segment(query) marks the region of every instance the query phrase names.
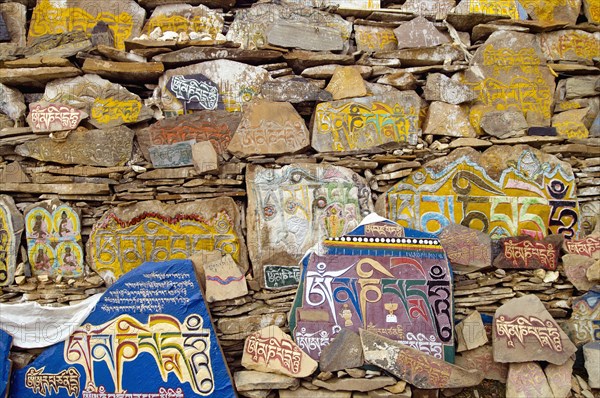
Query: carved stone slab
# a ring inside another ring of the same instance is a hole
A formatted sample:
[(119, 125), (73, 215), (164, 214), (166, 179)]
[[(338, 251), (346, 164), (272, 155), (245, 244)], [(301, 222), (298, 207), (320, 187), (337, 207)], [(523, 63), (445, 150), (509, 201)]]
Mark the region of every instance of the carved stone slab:
[(456, 224), (450, 224), (443, 228), (438, 236), (451, 264), (455, 270), (458, 265), (459, 268), (476, 269), (490, 267), (492, 263), (491, 252), (491, 239), (488, 235), (480, 231)]
[(538, 297), (532, 294), (511, 300), (497, 309), (494, 316), (492, 336), (494, 351), (494, 361), (499, 362), (511, 362), (546, 361), (558, 365), (565, 363), (576, 350), (575, 346), (548, 312)]
[(398, 42), (396, 37), (392, 28), (371, 26), (367, 25), (357, 25), (354, 26), (355, 32), (355, 38), (358, 50), (366, 52), (387, 51), (392, 51), (397, 49)]
[(26, 120), (34, 132), (47, 132), (67, 130), (73, 130), (79, 125), (80, 121), (88, 116), (85, 112), (67, 105), (59, 104), (51, 104), (40, 102), (29, 104), (29, 113)]
[(15, 151), (20, 155), (34, 158), (43, 161), (50, 161), (63, 164), (76, 164), (107, 167), (124, 165), (131, 157), (133, 142), (134, 132), (125, 126), (119, 126), (103, 130), (94, 130), (72, 131), (64, 141), (57, 141), (47, 137), (29, 141), (16, 147)]
[(215, 83), (214, 83), (204, 76), (200, 74), (194, 75), (175, 75), (170, 78), (166, 86), (170, 93), (180, 100), (184, 106), (184, 114), (186, 114), (188, 109), (207, 109), (211, 110), (216, 109), (219, 101), (219, 90)]
[(143, 129), (136, 131), (136, 137), (145, 158), (150, 161), (149, 147), (153, 146), (170, 145), (182, 142), (194, 140), (197, 142), (210, 141), (218, 155), (224, 154), (241, 120), (241, 113), (233, 113), (222, 110), (218, 110), (210, 111), (206, 110), (197, 113), (162, 119)]
[(572, 306), (573, 311), (570, 319), (562, 324), (565, 331), (572, 341), (579, 347), (590, 342), (600, 341), (600, 289), (594, 288), (582, 296), (574, 300)]
[(340, 9), (351, 9), (372, 10), (379, 9), (381, 5), (379, 0), (290, 0), (289, 3), (295, 3), (304, 5), (309, 7), (324, 8), (330, 6), (334, 6)]
[(482, 381), (484, 376), (482, 371), (475, 369), (464, 369), (405, 345), (372, 332), (361, 330), (360, 335), (366, 362), (377, 366), (406, 381), (418, 388), (429, 389), (466, 387), (477, 385)]
[(553, 392), (549, 385), (543, 370), (539, 364), (534, 362), (526, 362), (522, 363), (510, 363), (507, 382), (506, 396), (517, 398), (542, 398), (554, 396)]
[(361, 177), (348, 169), (330, 165), (296, 164), (277, 169), (267, 169), (260, 166), (249, 166), (246, 175), (248, 198), (247, 220), (250, 257), (252, 261), (254, 278), (265, 286), (265, 266), (296, 266), (308, 249), (328, 236), (339, 236), (350, 231), (357, 226), (362, 218), (372, 210), (370, 191)]
[(146, 261), (164, 261), (174, 259), (184, 259), (201, 250), (216, 250), (231, 255), (244, 271), (248, 268), (246, 249), (240, 228), (239, 211), (231, 198), (225, 198), (201, 200), (177, 205), (169, 205), (154, 201), (141, 202), (131, 205), (111, 209), (95, 224), (87, 244), (88, 262), (109, 284)]
[(567, 237), (576, 237), (579, 233), (579, 207), (575, 191), (574, 175), (570, 165), (542, 152), (524, 145), (506, 146), (497, 145), (491, 147), (481, 154), (470, 148), (461, 148), (454, 151), (448, 156), (431, 161), (397, 184), (377, 201), (378, 214), (384, 215), (406, 227), (436, 233), (451, 222), (487, 232), (493, 239), (514, 236), (527, 235), (542, 239), (547, 233), (563, 234)]
[(401, 11), (413, 13), (417, 15), (428, 17), (434, 17), (439, 20), (445, 19), (449, 12), (455, 5), (455, 0), (407, 0), (403, 5)]
[(300, 282), (301, 272), (299, 266), (288, 266), (268, 265), (264, 267), (264, 281), (266, 289), (283, 289), (297, 286)]
[(47, 201), (32, 205), (25, 210), (25, 220), (28, 256), (33, 276), (48, 275), (55, 277), (61, 275), (67, 277), (77, 277), (82, 275), (84, 270), (84, 256), (81, 235), (81, 225), (78, 212), (68, 205), (57, 201)]
[(212, 302), (237, 298), (248, 294), (247, 284), (245, 276), (233, 259), (229, 253), (221, 257), (220, 252), (216, 261), (207, 261), (202, 264), (206, 281), (206, 301)]
[(313, 358), (318, 359), (323, 348), (344, 328), (357, 332), (362, 329), (388, 337), (436, 358), (452, 362), (454, 355), (454, 333), (451, 271), (447, 259), (438, 239), (433, 235), (403, 228), (388, 220), (373, 221), (372, 216), (367, 216), (359, 227), (340, 237), (326, 238), (316, 251), (304, 257), (302, 262), (303, 276), (290, 316), (290, 328), (296, 342)]
[(267, 30), (266, 35), (268, 44), (275, 46), (313, 51), (341, 51), (344, 47), (344, 41), (339, 30), (332, 28), (307, 24), (299, 22), (276, 21)]
[(524, 8), (532, 20), (538, 21), (549, 24), (558, 23), (575, 24), (580, 12), (582, 0), (571, 0), (567, 1), (557, 0), (518, 0), (519, 2)]
[(580, 30), (563, 30), (555, 32), (543, 33), (538, 35), (538, 40), (541, 48), (546, 57), (550, 60), (569, 60), (587, 63), (589, 60), (600, 56), (600, 32), (590, 33)]
[(587, 18), (588, 22), (597, 24), (600, 23), (600, 4), (593, 0), (583, 0), (583, 7), (585, 15)]
[(241, 363), (246, 369), (260, 371), (270, 373), (276, 373), (298, 378), (308, 377), (317, 369), (318, 363), (304, 352), (292, 339), (289, 335), (285, 334), (279, 327), (273, 325), (262, 329), (252, 334), (246, 338)]
[(163, 110), (167, 116), (175, 116), (183, 113), (184, 108), (183, 103), (172, 94), (167, 88), (167, 84), (173, 76), (184, 76), (200, 74), (216, 84), (219, 94), (218, 108), (233, 112), (241, 111), (242, 104), (249, 102), (260, 93), (262, 84), (271, 78), (265, 69), (233, 61), (223, 59), (205, 62), (169, 70), (158, 80), (161, 88), (161, 100)]
[(7, 36), (9, 36), (8, 42), (3, 40), (0, 44), (0, 49), (9, 48), (24, 47), (26, 44), (26, 37), (27, 33), (26, 29), (27, 21), (27, 7), (23, 4), (16, 2), (8, 2), (0, 4), (0, 14), (4, 20)]
[(490, 343), (472, 350), (465, 351), (458, 353), (455, 359), (455, 365), (467, 369), (477, 369), (484, 372), (486, 380), (496, 380), (506, 384), (506, 382), (508, 371), (508, 365), (504, 363), (495, 362), (493, 356), (493, 349)]
[(298, 152), (310, 145), (310, 134), (302, 118), (290, 103), (284, 102), (274, 102), (263, 100), (256, 100), (245, 107), (241, 121), (228, 147), (228, 151), (239, 157), (262, 154), (267, 155), (288, 154)]
[(600, 253), (600, 237), (596, 236), (588, 236), (580, 240), (575, 240), (565, 239), (563, 243), (563, 248), (567, 253), (580, 255), (589, 257), (593, 257), (598, 256), (594, 253)]
[(5, 195), (0, 195), (0, 286), (7, 286), (13, 283), (16, 269), (18, 251), (24, 226), (24, 222), (23, 217), (15, 205), (14, 201), (11, 196)]
[(109, 396), (186, 397), (233, 398), (237, 396), (211, 320), (209, 311), (196, 278), (192, 262), (187, 259), (166, 262), (147, 263), (126, 275), (105, 292), (81, 326), (76, 326), (68, 339), (50, 347), (24, 368), (14, 372), (11, 388), (11, 397), (38, 398), (42, 396), (99, 398)]
[(155, 28), (159, 27), (163, 32), (168, 31), (179, 33), (183, 32), (188, 33), (195, 32), (198, 34), (205, 34), (213, 40), (220, 34), (223, 28), (223, 18), (221, 14), (212, 10), (204, 5), (198, 5), (196, 8), (188, 4), (174, 4), (170, 5), (161, 5), (155, 8), (150, 17), (146, 22), (142, 30), (143, 33), (150, 34)]
[(113, 30), (115, 47), (121, 50), (125, 49), (124, 41), (139, 36), (145, 17), (145, 10), (132, 0), (108, 0), (100, 2), (91, 2), (84, 0), (66, 0), (59, 2), (48, 0), (39, 0), (34, 8), (28, 36), (29, 42), (38, 37), (50, 34), (77, 31), (83, 31), (90, 37), (93, 29), (100, 20), (104, 22)]
[(519, 0), (461, 0), (454, 10), (454, 13), (459, 14), (478, 14), (502, 16), (506, 16), (516, 20), (528, 18), (527, 13), (523, 7), (519, 4)]
[(500, 239), (500, 253), (494, 260), (494, 266), (498, 268), (539, 269), (555, 270), (558, 264), (560, 245), (557, 243), (556, 236), (551, 236), (543, 240), (537, 240), (531, 237), (512, 237)]
[(415, 144), (421, 132), (419, 125), (420, 99), (414, 91), (400, 93), (328, 102), (318, 104), (316, 108), (312, 130), (312, 147), (319, 152), (344, 151), (367, 149), (390, 143), (396, 143), (405, 142)]

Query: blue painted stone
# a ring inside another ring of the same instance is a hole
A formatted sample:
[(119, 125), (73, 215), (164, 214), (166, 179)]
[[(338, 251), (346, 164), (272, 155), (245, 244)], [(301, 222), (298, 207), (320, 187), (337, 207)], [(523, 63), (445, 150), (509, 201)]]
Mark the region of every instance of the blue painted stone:
[(49, 397), (115, 398), (120, 397), (170, 398), (213, 397), (224, 398), (236, 396), (224, 358), (217, 341), (208, 310), (196, 279), (191, 260), (175, 260), (161, 263), (146, 263), (124, 275), (106, 291), (84, 323), (73, 332), (68, 340), (50, 347), (28, 366), (13, 373), (10, 398)]
[(0, 329), (0, 397), (5, 397), (7, 393), (9, 384), (9, 379), (11, 371), (11, 362), (9, 359), (9, 355), (12, 342), (12, 337), (4, 331)]

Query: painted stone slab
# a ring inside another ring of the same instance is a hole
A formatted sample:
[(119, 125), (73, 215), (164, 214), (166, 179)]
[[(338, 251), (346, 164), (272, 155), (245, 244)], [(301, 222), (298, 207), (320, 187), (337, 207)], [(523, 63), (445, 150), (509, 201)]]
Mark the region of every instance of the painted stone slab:
[(206, 262), (202, 264), (204, 271), (206, 282), (206, 300), (209, 302), (232, 299), (243, 296), (248, 294), (247, 284), (245, 276), (241, 271), (229, 253), (224, 256), (219, 256), (219, 260)]
[(154, 115), (151, 109), (143, 105), (140, 97), (130, 92), (124, 87), (94, 74), (87, 74), (75, 78), (54, 80), (46, 85), (42, 101), (50, 103), (59, 103), (72, 106), (79, 109), (84, 109), (90, 116), (89, 122), (98, 128), (109, 128), (123, 124), (140, 122), (150, 118)]
[(500, 253), (494, 260), (494, 266), (498, 268), (537, 269), (555, 270), (558, 264), (560, 247), (552, 237), (540, 241), (530, 237), (510, 237), (508, 238), (503, 238), (499, 240), (500, 248)]
[(487, 232), (493, 239), (523, 235), (542, 238), (548, 234), (563, 234), (567, 237), (577, 237), (579, 233), (579, 207), (575, 192), (574, 176), (570, 165), (525, 145), (509, 146), (493, 146), (481, 154), (470, 148), (459, 148), (446, 157), (431, 161), (397, 184), (377, 201), (377, 214), (382, 214), (406, 227), (436, 233), (451, 222)]
[(493, 358), (493, 349), (491, 345), (487, 345), (471, 350), (465, 351), (458, 353), (455, 359), (455, 365), (467, 369), (478, 369), (484, 372), (485, 379), (493, 380), (497, 380), (503, 383), (506, 383), (508, 372), (508, 365), (503, 363), (495, 362)]
[(600, 23), (600, 3), (594, 0), (583, 0), (583, 7), (585, 15), (587, 18), (588, 22), (598, 24)]
[(563, 248), (567, 253), (585, 256), (590, 257), (597, 257), (598, 255), (594, 253), (600, 254), (600, 237), (596, 236), (588, 236), (580, 240), (571, 240), (565, 239), (563, 243)]
[[(479, 47), (471, 61), (471, 66), (465, 74), (466, 83), (474, 90), (478, 97), (476, 103), (489, 106), (498, 111), (511, 110), (522, 111), (530, 125), (543, 126), (549, 126), (552, 113), (552, 107), (555, 88), (555, 78), (547, 67), (545, 57), (536, 40), (536, 35), (524, 33), (503, 31), (497, 31), (490, 36), (483, 46)], [(472, 123), (477, 126), (481, 116), (472, 113)], [(510, 47), (506, 43), (511, 43)]]
[(538, 35), (540, 47), (548, 60), (568, 60), (584, 62), (588, 62), (592, 59), (600, 56), (600, 32), (590, 33), (580, 30), (561, 30), (561, 31), (542, 33)]
[(410, 144), (416, 144), (421, 132), (419, 125), (420, 99), (414, 91), (321, 103), (317, 105), (313, 123), (312, 147), (319, 152), (342, 151), (348, 151), (366, 149), (390, 143), (406, 142)]
[(67, 105), (57, 104), (38, 103), (29, 103), (29, 113), (27, 118), (27, 122), (34, 132), (48, 132), (68, 130), (73, 130), (79, 125), (80, 121), (88, 116), (85, 112)]
[(198, 5), (196, 8), (188, 4), (174, 4), (170, 5), (163, 5), (156, 7), (143, 27), (142, 33), (149, 34), (158, 27), (164, 32), (169, 31), (179, 33), (184, 32), (188, 34), (192, 32), (209, 35), (212, 40), (216, 39), (223, 29), (224, 20), (221, 14), (212, 10), (204, 5)]
[(25, 212), (25, 220), (28, 256), (32, 275), (43, 275), (73, 277), (81, 276), (83, 272), (84, 256), (81, 235), (81, 225), (79, 215), (76, 210), (66, 204), (55, 201), (47, 201), (31, 205)]
[(135, 204), (111, 209), (95, 224), (87, 244), (88, 264), (110, 283), (145, 262), (188, 258), (199, 250), (216, 250), (224, 254), (230, 254), (245, 272), (248, 268), (245, 245), (241, 234), (239, 216), (237, 207), (231, 198), (225, 198), (201, 200), (177, 205), (169, 205), (154, 201), (139, 202)]
[(438, 236), (449, 260), (453, 267), (463, 267), (479, 269), (491, 266), (492, 261), (491, 254), (491, 239), (488, 235), (480, 231), (456, 224), (449, 224), (441, 230)]
[(145, 158), (150, 161), (149, 147), (153, 146), (164, 145), (170, 145), (182, 142), (195, 140), (197, 142), (210, 141), (217, 153), (221, 155), (225, 152), (241, 120), (241, 113), (231, 113), (224, 110), (218, 110), (210, 111), (207, 110), (197, 113), (162, 119), (143, 129), (136, 131), (136, 137)]
[(5, 195), (0, 195), (0, 286), (7, 286), (13, 283), (14, 279), (17, 261), (18, 251), (24, 226), (24, 221), (20, 211), (17, 208), (11, 196)]
[(187, 114), (187, 109), (207, 109), (212, 110), (217, 108), (219, 97), (219, 90), (215, 83), (199, 73), (194, 75), (175, 75), (171, 77), (167, 83), (167, 88), (171, 94), (181, 101), (184, 107), (184, 114)]
[(211, 322), (210, 315), (194, 273), (192, 262), (187, 259), (160, 263), (147, 263), (132, 271), (105, 292), (83, 324), (75, 330), (67, 340), (50, 347), (26, 367), (13, 373), (10, 398), (65, 397), (99, 398), (123, 396), (166, 397), (216, 397), (231, 398), (236, 397), (228, 370)]
[(269, 45), (286, 48), (294, 48), (302, 50), (315, 51), (340, 51), (344, 49), (345, 43), (341, 36), (341, 32), (334, 28), (313, 25), (299, 22), (275, 21), (268, 29), (266, 33), (267, 42)]
[(8, 42), (4, 41), (0, 44), (0, 51), (5, 48), (9, 49), (19, 47), (25, 47), (27, 33), (26, 29), (27, 21), (27, 6), (17, 2), (8, 2), (0, 4), (0, 13), (6, 25), (7, 33), (10, 38)]
[(418, 15), (428, 17), (434, 17), (439, 20), (446, 19), (448, 13), (455, 5), (455, 0), (407, 0), (400, 9), (405, 12), (409, 12)]
[(483, 380), (483, 372), (476, 369), (464, 369), (393, 340), (387, 338), (366, 330), (361, 330), (360, 334), (366, 363), (372, 364), (382, 368), (397, 377), (408, 382), (415, 387), (425, 389), (452, 388), (465, 387), (477, 385)]
[(174, 96), (167, 88), (167, 84), (173, 76), (202, 75), (218, 86), (218, 108), (233, 112), (241, 111), (242, 105), (249, 102), (259, 94), (263, 83), (270, 79), (268, 72), (262, 68), (228, 60), (221, 59), (219, 60), (209, 61), (169, 70), (158, 80), (161, 88), (161, 96), (162, 108), (166, 116), (176, 116), (183, 113), (184, 109), (182, 101)]
[(518, 0), (462, 0), (457, 6), (453, 13), (460, 14), (478, 14), (491, 15), (506, 16), (516, 20), (528, 18), (526, 11), (521, 5)]
[(591, 290), (582, 296), (574, 300), (572, 307), (573, 312), (570, 319), (562, 324), (565, 331), (571, 340), (579, 347), (590, 342), (600, 341), (600, 289), (596, 288)]
[(20, 155), (34, 158), (43, 161), (49, 161), (64, 164), (76, 164), (94, 166), (122, 166), (131, 159), (133, 144), (134, 132), (125, 126), (118, 126), (112, 128), (96, 130), (71, 131), (65, 141), (59, 141), (46, 137), (24, 143), (16, 147), (15, 151)]
[(385, 51), (392, 51), (397, 49), (398, 42), (396, 37), (392, 28), (370, 26), (366, 25), (357, 25), (354, 26), (355, 32), (355, 38), (358, 51), (370, 52)]
[(546, 361), (558, 365), (565, 363), (576, 350), (575, 346), (548, 312), (537, 296), (532, 294), (512, 299), (497, 309), (494, 316), (492, 336), (495, 362), (509, 362)]
[(289, 4), (283, 5), (272, 3), (255, 3), (248, 9), (241, 9), (236, 12), (236, 16), (226, 36), (228, 40), (240, 44), (241, 48), (250, 49), (258, 49), (267, 45), (267, 31), (276, 21), (283, 22), (297, 23), (311, 26), (333, 28), (340, 32), (342, 40), (347, 44), (352, 32), (352, 23), (345, 20), (340, 15), (320, 11), (297, 4)]
[(310, 7), (322, 8), (332, 6), (338, 7), (340, 9), (352, 9), (373, 10), (381, 8), (380, 0), (290, 0), (289, 3), (295, 3), (304, 5)]
[(299, 285), (301, 278), (300, 279), (301, 274), (300, 267), (296, 266), (289, 266), (267, 265), (264, 268), (264, 284), (267, 289), (281, 289), (288, 288)]
[(507, 381), (506, 397), (514, 398), (540, 398), (553, 397), (554, 395), (549, 385), (543, 370), (539, 364), (534, 362), (526, 362), (522, 363), (510, 363)]
[(228, 147), (228, 151), (239, 157), (243, 157), (257, 154), (272, 155), (296, 153), (308, 147), (310, 143), (310, 134), (302, 118), (289, 102), (275, 102), (263, 100), (255, 100), (244, 109), (241, 121)]
[(4, 330), (0, 329), (0, 393), (0, 397), (7, 397), (9, 389), (11, 372), (12, 368), (12, 364), (9, 358), (11, 346), (12, 346), (12, 336), (5, 332)]
[(195, 140), (185, 141), (169, 145), (157, 145), (149, 147), (148, 152), (149, 150), (150, 160), (155, 168), (163, 168), (187, 166), (193, 164), (192, 145), (195, 144)]
[(247, 369), (260, 371), (270, 373), (276, 373), (298, 378), (308, 377), (316, 370), (318, 363), (304, 352), (300, 348), (292, 339), (289, 335), (285, 334), (279, 327), (273, 325), (262, 329), (248, 336), (245, 341), (241, 363)]
[(277, 169), (269, 169), (258, 166), (249, 166), (246, 175), (248, 198), (247, 223), (250, 259), (253, 265), (253, 276), (264, 288), (265, 276), (264, 266), (296, 266), (308, 249), (328, 236), (340, 236), (354, 229), (360, 222), (364, 216), (372, 211), (371, 193), (362, 177), (348, 169), (332, 165), (296, 164)]
[(356, 229), (339, 237), (326, 238), (318, 250), (302, 259), (302, 280), (291, 311), (290, 328), (296, 341), (312, 357), (318, 359), (323, 346), (328, 344), (344, 327), (356, 332), (363, 329), (385, 336), (439, 359), (452, 362), (454, 357), (454, 337), (452, 279), (448, 260), (438, 239), (433, 235), (404, 228), (388, 220), (372, 222), (370, 216)]
[(139, 36), (145, 17), (145, 10), (132, 0), (108, 0), (100, 2), (92, 2), (81, 0), (66, 0), (58, 2), (51, 0), (38, 0), (37, 4), (33, 11), (28, 37), (29, 43), (34, 39), (45, 35), (76, 31), (83, 31), (90, 38), (93, 28), (101, 21), (105, 22), (113, 32), (115, 47), (121, 50), (125, 49), (124, 41)]
[(555, 23), (560, 23), (575, 24), (580, 13), (582, 0), (519, 0), (520, 4), (525, 8), (532, 20), (550, 24)]

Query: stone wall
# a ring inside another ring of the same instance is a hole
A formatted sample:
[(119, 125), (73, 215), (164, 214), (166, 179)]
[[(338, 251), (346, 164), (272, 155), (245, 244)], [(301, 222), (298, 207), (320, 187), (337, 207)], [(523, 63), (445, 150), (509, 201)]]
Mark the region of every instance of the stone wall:
[[(288, 330), (288, 319), (299, 278), (298, 262), (309, 248), (326, 237), (346, 235), (372, 210), (409, 228), (437, 234), (454, 223), (484, 231), (495, 240), (526, 235), (539, 239), (560, 233), (574, 240), (593, 233), (600, 211), (600, 11), (595, 1), (519, 1), (429, 0), (336, 2), (295, 0), (291, 2), (196, 1), (180, 4), (173, 0), (149, 1), (24, 0), (0, 3), (0, 190), (5, 204), (5, 281), (0, 280), (0, 303), (33, 301), (52, 306), (67, 306), (101, 292), (134, 262), (104, 260), (101, 234), (115, 225), (130, 228), (139, 217), (162, 221), (160, 233), (169, 237), (195, 234), (180, 222), (185, 219), (212, 236), (230, 236), (229, 242), (196, 242), (184, 250), (174, 242), (167, 253), (143, 246), (140, 251), (147, 261), (215, 251), (230, 254), (246, 279), (248, 294), (209, 303), (219, 341), (233, 372), (239, 370), (245, 338), (269, 324)], [(567, 270), (582, 258), (535, 269), (507, 269), (494, 260), (502, 250), (497, 243), (486, 263), (460, 245), (453, 260), (455, 317), (459, 321), (474, 311), (492, 316), (501, 305), (530, 293), (535, 294), (559, 323), (572, 317), (575, 300), (598, 282)], [(51, 217), (60, 217), (59, 205), (68, 204), (80, 229), (68, 240), (80, 263), (66, 268), (62, 237), (45, 243), (43, 253), (54, 253), (57, 265), (46, 271), (37, 266), (40, 239), (31, 241), (39, 201), (54, 199), (43, 206)], [(151, 229), (126, 236), (153, 236)]]

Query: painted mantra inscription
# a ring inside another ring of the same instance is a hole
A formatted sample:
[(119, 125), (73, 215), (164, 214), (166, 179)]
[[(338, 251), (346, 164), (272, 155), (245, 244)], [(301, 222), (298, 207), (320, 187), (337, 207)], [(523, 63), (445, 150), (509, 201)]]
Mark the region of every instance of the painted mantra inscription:
[(438, 171), (426, 166), (418, 170), (389, 190), (385, 199), (386, 213), (390, 218), (407, 227), (435, 233), (452, 222), (485, 232), (495, 239), (512, 236), (527, 235), (540, 239), (548, 234), (563, 234), (567, 237), (576, 237), (579, 232), (579, 206), (575, 196), (574, 177), (559, 166), (542, 163), (531, 150), (525, 149), (515, 165), (507, 166), (497, 181), (489, 176), (486, 170), (468, 156), (462, 156)]
[(512, 19), (519, 19), (519, 11), (515, 0), (469, 0), (469, 13), (478, 13), (492, 15), (501, 15), (508, 16)]
[(203, 320), (200, 315), (190, 314), (182, 324), (174, 317), (164, 314), (154, 314), (149, 316), (147, 324), (143, 324), (131, 316), (124, 314), (102, 325), (95, 326), (87, 324), (73, 332), (65, 345), (64, 357), (67, 363), (81, 365), (85, 370), (88, 387), (97, 391), (94, 367), (95, 362), (102, 362), (106, 365), (114, 383), (116, 392), (123, 393), (123, 365), (134, 360), (143, 353), (148, 354), (154, 359), (164, 382), (167, 382), (169, 374), (173, 372), (181, 383), (187, 382), (198, 395), (208, 395), (215, 389), (210, 359), (210, 329), (203, 329)]
[(76, 128), (81, 120), (82, 112), (69, 106), (61, 105), (50, 105), (46, 107), (42, 107), (41, 105), (37, 105), (30, 110), (30, 115), (34, 131), (70, 130)]
[(542, 347), (546, 346), (555, 351), (562, 352), (563, 348), (558, 326), (550, 320), (543, 321), (538, 318), (532, 316), (528, 317), (522, 316), (518, 316), (512, 319), (505, 316), (500, 316), (495, 320), (496, 326), (496, 332), (498, 336), (503, 336), (507, 338), (507, 343), (508, 347), (515, 348), (513, 338), (517, 339), (523, 346), (526, 336), (534, 336), (538, 341)]
[(262, 338), (260, 332), (251, 335), (247, 338), (246, 345), (246, 351), (252, 355), (252, 359), (256, 362), (262, 360), (268, 365), (271, 360), (275, 360), (279, 361), (281, 365), (291, 373), (295, 374), (299, 372), (303, 353), (298, 347), (293, 345), (291, 342), (284, 339), (280, 340), (274, 338)]
[(142, 106), (140, 101), (136, 99), (124, 100), (118, 100), (112, 97), (107, 98), (96, 98), (91, 108), (91, 117), (101, 124), (106, 124), (119, 119), (124, 123), (131, 123), (137, 121)]
[(98, 389), (98, 392), (87, 391), (83, 391), (82, 398), (186, 398), (180, 387), (176, 389), (160, 387), (158, 393), (109, 393), (105, 392), (105, 388), (101, 385)]
[(504, 254), (507, 259), (512, 261), (513, 266), (520, 268), (524, 265), (524, 268), (529, 268), (529, 259), (533, 257), (542, 264), (543, 268), (552, 270), (556, 269), (557, 263), (557, 258), (556, 257), (557, 251), (553, 244), (546, 244), (539, 242), (532, 242), (528, 240), (520, 241), (517, 242), (510, 239), (504, 241)]
[(44, 373), (45, 366), (39, 369), (32, 367), (26, 372), (25, 379), (25, 386), (33, 391), (33, 393), (39, 394), (43, 396), (50, 395), (53, 393), (58, 394), (60, 389), (65, 389), (69, 396), (78, 397), (80, 390), (80, 379), (81, 375), (77, 369), (73, 367), (64, 370), (56, 374)]
[(300, 268), (298, 267), (286, 266), (268, 265), (264, 267), (265, 279), (265, 286), (272, 289), (283, 288), (299, 285), (300, 280)]
[(434, 385), (444, 385), (449, 381), (451, 373), (450, 369), (446, 368), (435, 362), (428, 360), (428, 358), (424, 356), (406, 349), (397, 356), (397, 363), (402, 369), (405, 376), (403, 379), (413, 380), (422, 378), (428, 381), (429, 384)]
[(565, 240), (564, 243), (566, 251), (569, 253), (581, 255), (589, 257), (593, 257), (595, 252), (600, 252), (600, 238), (589, 236), (581, 240)]
[(179, 99), (184, 101), (190, 109), (207, 109), (212, 110), (217, 108), (219, 92), (218, 87), (204, 76), (200, 75), (176, 75), (171, 78), (168, 85), (169, 90)]

